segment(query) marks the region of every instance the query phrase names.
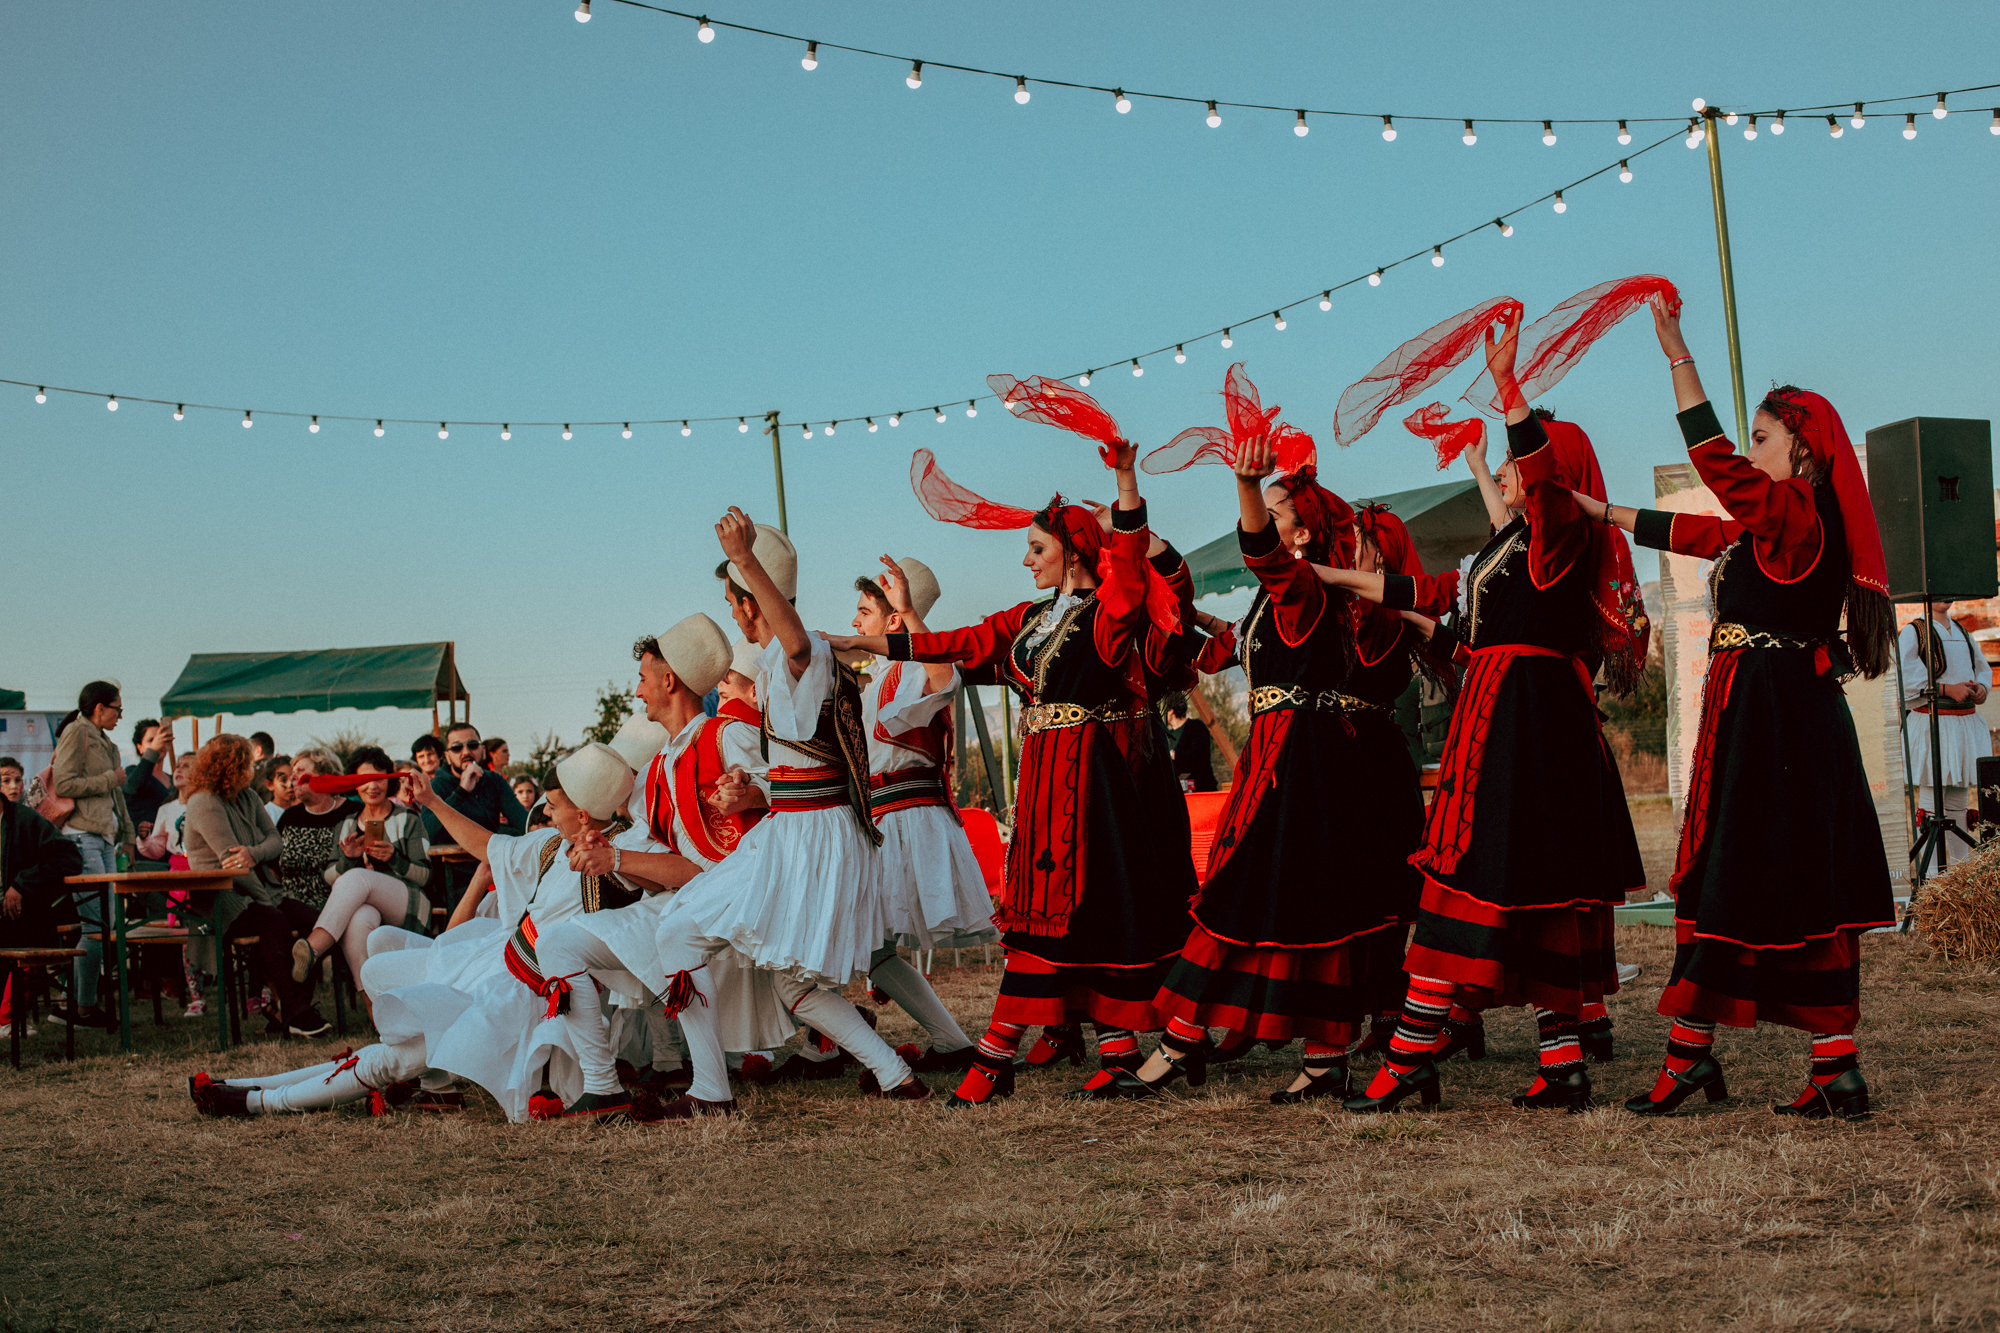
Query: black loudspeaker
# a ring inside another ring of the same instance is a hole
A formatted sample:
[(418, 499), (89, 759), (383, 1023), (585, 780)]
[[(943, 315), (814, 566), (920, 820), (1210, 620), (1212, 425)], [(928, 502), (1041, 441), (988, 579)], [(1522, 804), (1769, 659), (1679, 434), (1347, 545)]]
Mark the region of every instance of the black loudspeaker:
[(1996, 541), (1990, 421), (1918, 417), (1875, 428), (1866, 432), (1868, 485), (1883, 544), (1891, 600), (1901, 602), (1969, 600), (1994, 597), (2000, 590), (2000, 577), (1996, 577)]
[(1974, 808), (1974, 836), (1981, 846), (2000, 837), (2000, 757), (1979, 757), (1975, 762), (1977, 797)]

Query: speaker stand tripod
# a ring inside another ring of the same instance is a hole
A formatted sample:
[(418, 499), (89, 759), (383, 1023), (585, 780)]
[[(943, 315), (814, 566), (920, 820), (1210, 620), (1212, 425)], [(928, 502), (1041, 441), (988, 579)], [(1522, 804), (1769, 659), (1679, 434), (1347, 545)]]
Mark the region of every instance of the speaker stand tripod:
[(1939, 650), (1934, 653), (1926, 650), (1921, 653), (1926, 665), (1927, 683), (1921, 694), (1927, 708), (1930, 736), (1931, 804), (1939, 808), (1923, 810), (1910, 853), (1913, 866), (1910, 898), (1900, 928), (1905, 934), (1911, 931), (1917, 914), (1919, 897), (1927, 879), (1926, 866), (1934, 849), (1940, 873), (1946, 868), (1948, 860), (1948, 836), (1956, 836), (1970, 849), (1976, 847), (1968, 832), (1945, 818), (1940, 740), (1939, 708), (1945, 701), (1940, 693), (1938, 678), (1944, 639), (1936, 630), (1933, 619), (1933, 602), (1927, 599), (1924, 604), (1924, 632), (1935, 636)]

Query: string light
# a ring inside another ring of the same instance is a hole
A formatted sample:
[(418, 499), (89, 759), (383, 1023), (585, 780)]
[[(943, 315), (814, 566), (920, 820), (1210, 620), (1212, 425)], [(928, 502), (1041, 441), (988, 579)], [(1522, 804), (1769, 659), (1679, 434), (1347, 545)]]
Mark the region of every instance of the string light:
[(922, 61), (913, 61), (910, 73), (906, 77), (906, 85), (913, 90), (922, 87)]
[(1233, 347), (1233, 338), (1231, 328), (1225, 327), (1219, 344), (1225, 349)]
[(1272, 315), (1275, 331), (1282, 331), (1286, 329), (1287, 324), (1281, 312), (1274, 311)]
[(1434, 245), (1432, 250), (1431, 263), (1433, 267), (1442, 267), (1445, 262), (1440, 245)]
[(318, 434), (320, 430), (319, 418), (316, 414), (312, 417), (308, 428), (310, 433)]
[(1905, 124), (1901, 135), (1907, 140), (1913, 140), (1917, 135), (1917, 131), (1914, 113), (1906, 113)]
[(1748, 118), (1743, 134), (1744, 138), (1748, 141), (1753, 141), (1759, 136), (1757, 127), (1758, 119), (1757, 115), (1751, 114)]
[(1382, 118), (1382, 125), (1381, 136), (1385, 142), (1394, 142), (1397, 136), (1392, 117), (1385, 114)]
[(948, 418), (941, 408), (934, 406), (933, 411), (935, 415), (935, 419), (938, 424), (945, 424)]
[(739, 433), (748, 433), (747, 419), (743, 417), (739, 417), (739, 422), (738, 429)]
[(1206, 124), (1211, 128), (1217, 128), (1222, 124), (1215, 100), (1211, 100), (1207, 102)]
[[(572, 430), (569, 424), (565, 422), (562, 433), (562, 438), (566, 441), (572, 440)], [(378, 430), (378, 434), (382, 433)]]
[(119, 403), (115, 394), (107, 397), (107, 410), (111, 412), (116, 412), (119, 408)]
[(1691, 106), (1693, 111), (1700, 113), (1706, 110), (1707, 105), (1705, 99), (1701, 97), (1697, 97), (1692, 100)]
[(1132, 106), (1131, 100), (1126, 96), (1122, 89), (1118, 89), (1113, 92), (1115, 110), (1120, 114), (1128, 114)]
[(1131, 362), (1132, 374), (1135, 378), (1143, 376), (1144, 371), (1136, 358), (1133, 358)]
[[(444, 422), (440, 422), (438, 436), (439, 440), (444, 440), (448, 438), (449, 434), (448, 424)], [(246, 425), (248, 420), (247, 412), (246, 414)]]
[(1934, 118), (1941, 120), (1945, 118), (1948, 113), (1946, 103), (1946, 94), (1942, 91), (1937, 94), (1936, 103), (1931, 113)]
[(1554, 195), (1553, 210), (1559, 214), (1565, 213), (1567, 209), (1567, 205), (1562, 190), (1557, 190)]
[(1088, 387), (1091, 381), (1091, 376), (1092, 372), (1086, 371), (1079, 376), (1079, 382), (1082, 387)]
[(1619, 165), (1620, 169), (1619, 176), (1620, 181), (1624, 183), (1630, 183), (1633, 179), (1633, 174), (1626, 160), (1621, 159)]
[(1996, 135), (2000, 135), (2000, 108), (1994, 108), (1992, 120), (1989, 126), (1989, 133)]
[(246, 409), (241, 424), (244, 429), (252, 429), (253, 423), (250, 410)]
[(690, 437), (692, 433), (691, 426), (688, 421), (683, 420), (681, 427), (681, 434), (683, 438)]
[(1379, 268), (1372, 273), (1368, 275), (1368, 282), (1370, 286), (1380, 287), (1384, 270)]
[(622, 438), (629, 440), (632, 436), (631, 424), (628, 422), (623, 424), (622, 434)]
[(1542, 123), (1542, 142), (1547, 146), (1553, 146), (1557, 141), (1557, 136), (1552, 127), (1552, 123), (1545, 119)]
[(1319, 304), (1319, 308), (1323, 311), (1330, 311), (1331, 307), (1330, 290), (1323, 291)]
[(1514, 230), (1511, 222), (1501, 218), (1495, 218), (1493, 224), (1503, 237), (1512, 237)]
[(836, 434), (837, 421), (830, 421), (825, 428), (824, 433), (826, 436), (831, 437)]
[(968, 400), (965, 414), (967, 418), (976, 418), (978, 414), (976, 406), (976, 400)]
[(814, 70), (818, 67), (817, 48), (817, 41), (808, 41), (806, 54), (801, 59), (802, 68), (808, 71)]
[(866, 419), (866, 425), (868, 433), (875, 433), (880, 429), (872, 417)]
[(1770, 132), (1775, 136), (1782, 135), (1785, 131), (1785, 113), (1781, 108), (1775, 116)]
[(35, 397), (36, 404), (45, 404), (47, 400), (45, 387), (38, 387)]
[(1854, 111), (1849, 124), (1854, 128), (1859, 129), (1864, 127), (1866, 123), (1866, 118), (1863, 111), (1863, 103), (1858, 102), (1854, 103)]
[(900, 426), (901, 417), (901, 413), (895, 413), (890, 416), (889, 423), (892, 428)]
[(1298, 137), (1306, 137), (1309, 132), (1305, 111), (1301, 109), (1296, 112), (1296, 121), (1294, 127), (1294, 134)]
[(1463, 143), (1469, 147), (1477, 143), (1477, 136), (1472, 119), (1467, 119), (1463, 122), (1464, 126), (1461, 138)]
[(1626, 121), (1621, 119), (1617, 123), (1617, 141), (1621, 146), (1628, 145), (1631, 141), (1631, 136)]
[(1701, 147), (1706, 137), (1706, 128), (1702, 121), (1690, 119), (1689, 124), (1686, 145), (1691, 150)]
[[(379, 419), (375, 422), (374, 435), (379, 438), (384, 436), (385, 432), (383, 420)], [(569, 437), (566, 429), (565, 434), (565, 438)]]
[(1016, 76), (1016, 90), (1014, 94), (1014, 99), (1017, 104), (1026, 105), (1031, 99), (1031, 95), (1027, 87), (1025, 76)]
[(813, 438), (813, 432), (808, 424), (801, 424), (802, 439), (809, 440)]
[(579, 0), (579, 5), (574, 13), (575, 21), (581, 24), (589, 22), (592, 17), (590, 7), (591, 0)]
[(1841, 138), (1844, 132), (1834, 116), (1830, 115), (1826, 117), (1827, 123), (1831, 137), (1836, 139)]
[(1176, 344), (1175, 349), (1175, 355), (1174, 359), (1177, 364), (1185, 364), (1187, 359), (1182, 344)]
[(1739, 122), (1739, 116), (1737, 112), (1731, 110), (1724, 118), (1726, 124), (1733, 127)]
[(177, 403), (173, 416), (173, 420), (180, 421), (184, 419), (185, 411), (184, 405)]
[(510, 424), (504, 423), (499, 437), (504, 441), (511, 441), (511, 428)]
[(703, 16), (699, 21), (699, 26), (697, 34), (698, 40), (705, 44), (714, 42), (715, 32), (707, 17)]

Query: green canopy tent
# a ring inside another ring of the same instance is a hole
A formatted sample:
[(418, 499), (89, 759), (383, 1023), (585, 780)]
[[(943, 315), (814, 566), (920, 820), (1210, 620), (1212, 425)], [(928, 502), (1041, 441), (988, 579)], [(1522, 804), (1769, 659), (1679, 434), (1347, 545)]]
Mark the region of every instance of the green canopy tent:
[[(1354, 504), (1377, 503), (1387, 506), (1407, 527), (1426, 571), (1436, 575), (1457, 567), (1462, 558), (1479, 550), (1491, 534), (1488, 518), (1475, 481), (1467, 479), (1357, 500)], [(1243, 565), (1236, 534), (1233, 530), (1193, 551), (1186, 557), (1197, 598), (1255, 585), (1255, 579)]]
[(26, 697), (24, 691), (5, 689), (0, 689), (0, 711), (13, 711), (26, 710)]
[(458, 703), (463, 700), (468, 721), (471, 701), (455, 664), (455, 643), (447, 642), (285, 652), (194, 654), (160, 703), (164, 718), (197, 718), (195, 741), (199, 743), (198, 718), (209, 716), (378, 708), (432, 709), (434, 731), (438, 725), (437, 702), (448, 703), (447, 723), (458, 721)]

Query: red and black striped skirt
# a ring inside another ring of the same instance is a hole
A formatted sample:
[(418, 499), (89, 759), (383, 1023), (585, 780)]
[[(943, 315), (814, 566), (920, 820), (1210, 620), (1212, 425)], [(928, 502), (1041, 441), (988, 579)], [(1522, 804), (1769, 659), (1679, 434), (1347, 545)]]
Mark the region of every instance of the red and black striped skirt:
[(1573, 1015), (1617, 990), (1614, 917), (1609, 903), (1583, 902), (1545, 907), (1498, 908), (1446, 887), (1426, 875), (1415, 934), (1405, 962), (1409, 975), (1447, 981), (1482, 991), (1470, 1008), (1531, 1005)]
[(1174, 960), (1171, 956), (1132, 966), (1054, 964), (1016, 948), (1008, 948), (1003, 978), (992, 1016), (993, 1023), (1032, 1026), (1071, 1024), (1086, 1020), (1107, 1027), (1149, 1032), (1164, 1029), (1166, 1019), (1153, 1002)]
[(1220, 1027), (1261, 1039), (1279, 1040), (1299, 1037), (1343, 1045), (1356, 1040), (1365, 1028), (1368, 1006), (1367, 972), (1374, 941), (1390, 932), (1387, 927), (1326, 947), (1288, 948), (1230, 943), (1196, 926), (1153, 1001), (1163, 1016), (1201, 1027)]
[(1733, 941), (1696, 936), (1694, 922), (1676, 920), (1676, 954), (1672, 974), (1658, 1004), (1658, 1013), (1668, 1016), (1704, 1018), (1727, 1026), (1750, 1028), (1763, 1021), (1819, 1034), (1852, 1034), (1859, 1019), (1859, 965), (1862, 929), (1851, 927), (1787, 948), (1751, 948)]

